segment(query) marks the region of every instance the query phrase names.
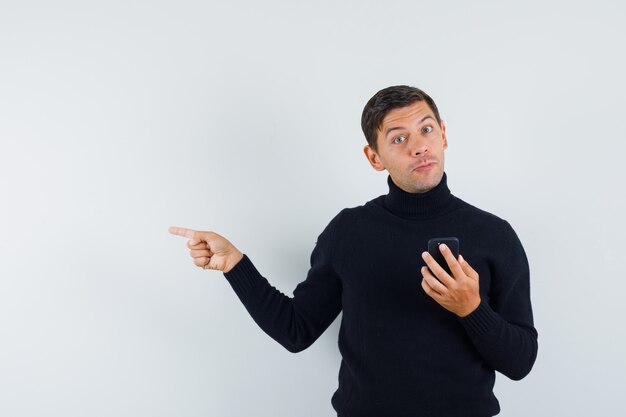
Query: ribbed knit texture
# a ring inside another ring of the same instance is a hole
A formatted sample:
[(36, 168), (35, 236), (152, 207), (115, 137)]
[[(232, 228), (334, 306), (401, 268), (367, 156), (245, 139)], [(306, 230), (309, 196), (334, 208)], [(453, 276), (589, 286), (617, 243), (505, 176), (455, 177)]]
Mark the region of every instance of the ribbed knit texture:
[[(362, 206), (342, 210), (320, 235), (311, 255), (311, 267), (305, 280), (297, 284), (292, 297), (281, 293), (258, 272), (247, 255), (225, 276), (254, 320), (265, 332), (291, 352), (301, 351), (311, 345), (343, 311), (338, 343), (342, 357), (337, 390), (330, 401), (340, 417), (417, 417), (421, 416), (476, 417), (492, 416), (499, 412), (499, 404), (493, 393), (496, 370), (513, 379), (520, 379), (530, 371), (537, 355), (537, 333), (533, 326), (528, 264), (522, 245), (510, 225), (502, 219), (469, 205), (451, 194), (445, 174), (439, 185), (427, 193), (415, 194), (404, 192), (388, 177), (389, 193), (376, 198)], [(481, 303), (475, 311), (462, 319), (450, 313), (425, 294), (420, 284), (423, 261), (420, 256), (431, 237), (455, 236), (460, 239), (460, 253), (479, 274)]]

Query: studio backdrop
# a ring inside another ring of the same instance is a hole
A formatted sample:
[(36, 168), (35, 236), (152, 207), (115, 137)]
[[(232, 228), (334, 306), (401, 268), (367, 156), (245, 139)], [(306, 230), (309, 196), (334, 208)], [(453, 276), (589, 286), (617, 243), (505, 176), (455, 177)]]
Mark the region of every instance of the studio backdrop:
[(317, 236), (342, 208), (357, 206), (387, 192), (386, 173), (375, 172), (366, 161), (359, 116), (367, 100), (381, 88), (402, 83), (419, 87), (434, 97), (447, 128), (446, 172), (451, 193), (512, 223), (526, 250), (531, 267), (531, 291), (540, 353), (531, 375), (516, 383), (498, 374), (495, 388), (504, 416), (616, 416), (623, 412), (622, 388), (626, 383), (624, 316), (624, 170), (625, 6), (613, 1), (580, 2), (346, 1), (286, 2), (224, 1), (0, 1), (0, 415), (10, 417), (145, 416), (335, 416), (329, 399), (336, 389), (340, 360), (337, 339), (341, 315), (312, 347), (296, 355), (288, 352), (256, 326), (221, 273), (194, 267), (184, 239), (167, 234), (170, 225), (220, 232), (251, 258), (261, 273), (287, 296), (305, 278)]

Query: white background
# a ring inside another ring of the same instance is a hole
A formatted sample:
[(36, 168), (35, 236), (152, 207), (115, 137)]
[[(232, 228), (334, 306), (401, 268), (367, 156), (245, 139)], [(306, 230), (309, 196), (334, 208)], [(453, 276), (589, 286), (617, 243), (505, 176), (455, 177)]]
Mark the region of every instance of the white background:
[(336, 387), (340, 357), (337, 349), (338, 319), (311, 348), (294, 356), (257, 328), (220, 272), (194, 268), (183, 239), (167, 234), (170, 225), (218, 231), (247, 253), (271, 283), (289, 295), (308, 270), (309, 256), (317, 236), (341, 208), (357, 206), (387, 191), (386, 174), (373, 171), (364, 157), (360, 115), (365, 102), (379, 89), (400, 83), (421, 87), (434, 98), (447, 125), (449, 144), (445, 164), (453, 194), (510, 221), (525, 246), (531, 265), (532, 294), (540, 353), (531, 375), (517, 383), (499, 375), (495, 388), (505, 416), (616, 416), (624, 413), (622, 392), (626, 382), (624, 315), (624, 190), (625, 6), (619, 2), (391, 1), (230, 2), (172, 1), (0, 1), (0, 416), (334, 416), (330, 399)]

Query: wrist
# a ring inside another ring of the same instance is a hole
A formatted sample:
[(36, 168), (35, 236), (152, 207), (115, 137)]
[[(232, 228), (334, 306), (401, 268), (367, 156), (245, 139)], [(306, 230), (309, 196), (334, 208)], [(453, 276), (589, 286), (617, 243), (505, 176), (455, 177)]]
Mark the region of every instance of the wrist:
[(480, 297), (479, 296), (478, 299), (471, 304), (465, 309), (457, 314), (459, 318), (464, 318), (468, 316), (474, 312), (480, 305), (481, 301)]
[(226, 273), (233, 269), (243, 258), (243, 253), (237, 250), (229, 257), (229, 258), (226, 264), (226, 267), (223, 272)]

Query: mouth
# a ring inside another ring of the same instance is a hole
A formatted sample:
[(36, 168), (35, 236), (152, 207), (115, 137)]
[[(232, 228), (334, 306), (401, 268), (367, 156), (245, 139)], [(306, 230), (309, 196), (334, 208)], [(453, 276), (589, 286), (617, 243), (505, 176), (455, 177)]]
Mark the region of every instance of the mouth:
[(428, 170), (436, 165), (436, 162), (432, 161), (430, 161), (420, 164), (412, 169), (412, 171), (422, 172), (424, 171), (428, 171)]

